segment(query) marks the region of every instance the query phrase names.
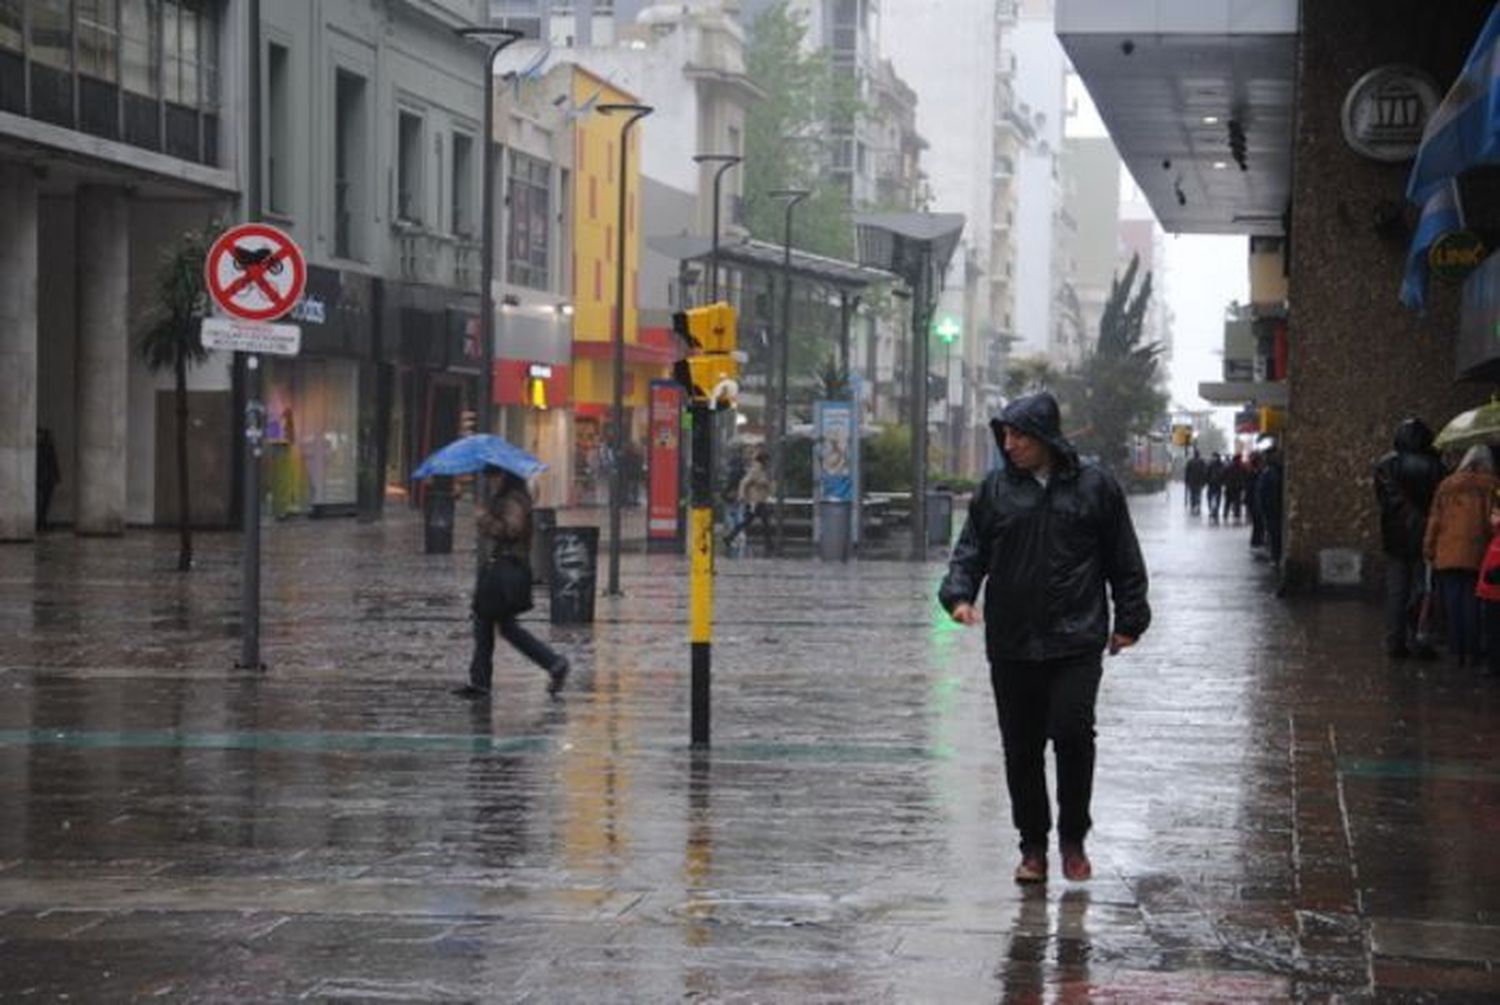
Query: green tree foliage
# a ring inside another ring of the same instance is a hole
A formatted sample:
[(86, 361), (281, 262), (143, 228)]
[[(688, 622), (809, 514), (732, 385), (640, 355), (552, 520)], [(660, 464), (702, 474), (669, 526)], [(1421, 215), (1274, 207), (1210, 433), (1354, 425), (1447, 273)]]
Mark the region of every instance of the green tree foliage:
[(746, 119), (745, 164), (746, 225), (754, 238), (781, 244), (785, 234), (784, 202), (767, 194), (778, 189), (806, 189), (814, 193), (794, 209), (792, 246), (833, 257), (848, 257), (853, 251), (852, 210), (848, 193), (833, 180), (822, 176), (830, 123), (853, 122), (861, 109), (853, 79), (834, 70), (825, 52), (805, 53), (803, 45), (807, 30), (804, 15), (789, 9), (786, 0), (780, 0), (762, 12), (751, 27), (746, 54), (747, 74), (767, 97), (751, 105)]
[(206, 256), (222, 225), (211, 224), (205, 228), (184, 233), (164, 251), (155, 276), (156, 300), (148, 327), (139, 341), (139, 351), (149, 370), (159, 372), (171, 368), (175, 377), (176, 431), (176, 458), (178, 490), (179, 547), (178, 570), (186, 572), (192, 567), (192, 542), (189, 504), (187, 368), (206, 360), (208, 353), (201, 344), (200, 327), (207, 310), (204, 271)]
[(1159, 358), (1164, 347), (1159, 343), (1142, 343), (1143, 325), (1151, 294), (1151, 277), (1148, 272), (1132, 296), (1140, 263), (1138, 254), (1132, 259), (1123, 276), (1116, 276), (1102, 315), (1097, 345), (1079, 369), (1082, 394), (1080, 418), (1087, 422), (1074, 438), (1080, 452), (1096, 454), (1104, 465), (1116, 471), (1125, 470), (1131, 436), (1151, 431), (1165, 414), (1169, 398), (1160, 388)]

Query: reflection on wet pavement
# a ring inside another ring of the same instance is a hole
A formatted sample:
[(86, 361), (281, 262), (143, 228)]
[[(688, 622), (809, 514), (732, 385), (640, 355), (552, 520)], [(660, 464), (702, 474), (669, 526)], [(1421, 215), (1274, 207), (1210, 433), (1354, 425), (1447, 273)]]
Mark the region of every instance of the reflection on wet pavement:
[(238, 671), (237, 538), (203, 534), (198, 569), (178, 576), (172, 535), (138, 532), (112, 542), (53, 535), (0, 556), (0, 1000), (164, 1000), (996, 1001), (1269, 1001), (1288, 999), (1491, 1000), (1500, 995), (1500, 868), (1489, 853), (1500, 832), (1500, 767), (1493, 744), (1500, 685), (1448, 663), (1391, 662), (1380, 654), (1377, 608), (1354, 600), (1277, 602), (1241, 528), (1191, 522), (1176, 495), (1133, 500), (1152, 573), (1156, 625), (1138, 649), (1108, 663), (1101, 701), (1093, 883), (1050, 885), (1020, 889), (980, 635), (947, 623), (931, 599), (941, 565), (722, 560), (718, 579), (712, 751), (689, 750), (685, 562), (672, 556), (625, 555), (625, 598), (600, 598), (594, 626), (551, 627), (542, 601), (527, 623), (575, 661), (564, 701), (547, 700), (544, 677), (501, 654), (493, 705), (462, 703), (447, 693), (467, 666), (466, 540), (450, 555), (423, 555), (419, 526), (402, 511), (377, 524), (294, 521), (267, 529), (262, 675)]

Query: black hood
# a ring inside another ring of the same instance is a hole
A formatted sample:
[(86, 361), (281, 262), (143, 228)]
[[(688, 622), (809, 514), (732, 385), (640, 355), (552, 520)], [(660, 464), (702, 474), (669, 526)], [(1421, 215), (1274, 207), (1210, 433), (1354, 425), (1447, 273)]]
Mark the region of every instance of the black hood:
[(1394, 435), (1394, 447), (1397, 452), (1408, 452), (1425, 453), (1431, 451), (1435, 435), (1426, 424), (1417, 418), (1407, 418), (1399, 424)]
[(1079, 461), (1075, 450), (1061, 432), (1060, 410), (1056, 400), (1049, 392), (1039, 392), (1017, 398), (1008, 403), (998, 417), (991, 419), (990, 425), (998, 447), (1004, 455), (1004, 431), (1006, 427), (1041, 440), (1051, 448), (1057, 465), (1062, 469), (1077, 469)]

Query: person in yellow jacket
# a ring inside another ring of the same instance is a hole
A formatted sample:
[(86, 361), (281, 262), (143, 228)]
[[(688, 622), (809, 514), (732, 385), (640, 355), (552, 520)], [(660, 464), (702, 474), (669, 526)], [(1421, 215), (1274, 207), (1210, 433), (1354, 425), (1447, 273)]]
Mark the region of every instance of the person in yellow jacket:
[(1436, 587), (1448, 629), (1449, 650), (1461, 664), (1477, 661), (1480, 653), (1479, 614), (1476, 593), (1477, 578), (1490, 538), (1490, 512), (1495, 490), (1499, 485), (1488, 446), (1475, 446), (1465, 454), (1457, 470), (1439, 483), (1426, 525), (1423, 554), (1434, 571)]

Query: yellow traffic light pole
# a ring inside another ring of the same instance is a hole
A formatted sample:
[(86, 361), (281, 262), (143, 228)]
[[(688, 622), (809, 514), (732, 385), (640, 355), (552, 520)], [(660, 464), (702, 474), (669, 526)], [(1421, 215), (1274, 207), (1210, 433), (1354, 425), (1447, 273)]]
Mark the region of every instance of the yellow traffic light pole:
[(725, 302), (683, 311), (673, 317), (676, 330), (694, 350), (678, 367), (677, 378), (690, 395), (691, 445), (689, 538), (690, 562), (691, 746), (701, 748), (710, 745), (714, 530), (713, 511), (713, 410), (721, 404), (732, 404), (737, 391), (739, 355), (736, 349), (736, 318), (734, 309)]

